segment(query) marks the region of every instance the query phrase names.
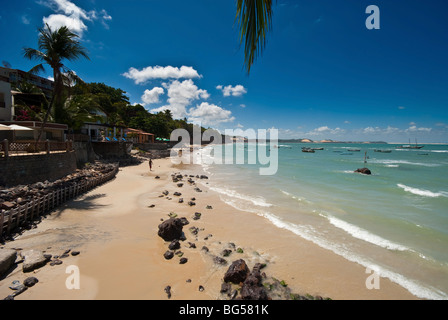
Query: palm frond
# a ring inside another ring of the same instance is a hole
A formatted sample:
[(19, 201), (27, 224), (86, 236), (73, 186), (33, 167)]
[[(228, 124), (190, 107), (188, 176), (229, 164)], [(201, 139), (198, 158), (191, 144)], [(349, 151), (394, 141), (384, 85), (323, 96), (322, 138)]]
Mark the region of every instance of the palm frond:
[(266, 44), (268, 32), (272, 29), (272, 16), (273, 12), (272, 7), (272, 0), (237, 0), (237, 7), (236, 20), (238, 20), (240, 31), (240, 44), (244, 44), (245, 66), (248, 74), (250, 71), (251, 67), (256, 59), (262, 52)]
[(28, 71), (29, 74), (33, 74), (36, 75), (42, 72), (45, 72), (45, 67), (44, 69), (43, 64), (39, 64), (35, 66)]

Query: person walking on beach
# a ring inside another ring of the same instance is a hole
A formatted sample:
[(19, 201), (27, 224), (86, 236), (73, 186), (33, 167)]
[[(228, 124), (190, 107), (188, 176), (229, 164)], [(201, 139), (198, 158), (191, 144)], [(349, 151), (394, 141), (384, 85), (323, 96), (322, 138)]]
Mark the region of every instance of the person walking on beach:
[(152, 163), (153, 165), (152, 159), (149, 159), (149, 166), (151, 172), (152, 170)]

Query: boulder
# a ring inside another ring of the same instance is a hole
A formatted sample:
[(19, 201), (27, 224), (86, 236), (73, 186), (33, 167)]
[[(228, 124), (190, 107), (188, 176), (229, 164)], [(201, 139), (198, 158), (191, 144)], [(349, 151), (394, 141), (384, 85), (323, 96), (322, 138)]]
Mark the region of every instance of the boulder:
[(268, 300), (269, 297), (265, 288), (262, 284), (261, 274), (257, 271), (253, 271), (245, 280), (241, 289), (241, 298), (244, 300)]
[(47, 263), (47, 259), (44, 255), (43, 252), (36, 250), (29, 250), (21, 253), (22, 257), (24, 258), (23, 265), (23, 272), (30, 272), (43, 266)]
[(243, 282), (247, 279), (246, 278), (250, 271), (247, 265), (243, 259), (240, 259), (233, 262), (232, 263), (228, 269), (224, 276), (224, 282), (230, 282), (236, 284), (240, 284), (238, 283)]
[(172, 241), (176, 239), (181, 239), (183, 233), (182, 229), (184, 224), (184, 221), (178, 218), (171, 218), (161, 223), (158, 227), (159, 228), (158, 233), (159, 236), (166, 241)]
[(170, 244), (168, 248), (171, 250), (175, 250), (180, 248), (180, 244), (178, 240), (176, 239), (174, 240), (170, 243)]
[(0, 249), (0, 277), (3, 275), (12, 267), (15, 262), (17, 257), (17, 253), (15, 250), (9, 249)]
[(39, 282), (37, 278), (33, 277), (28, 277), (30, 278), (25, 279), (23, 284), (27, 287), (31, 287), (35, 285), (35, 284)]
[(356, 170), (355, 171), (355, 172), (368, 175), (371, 175), (371, 171), (367, 168), (363, 167), (365, 168), (359, 168)]

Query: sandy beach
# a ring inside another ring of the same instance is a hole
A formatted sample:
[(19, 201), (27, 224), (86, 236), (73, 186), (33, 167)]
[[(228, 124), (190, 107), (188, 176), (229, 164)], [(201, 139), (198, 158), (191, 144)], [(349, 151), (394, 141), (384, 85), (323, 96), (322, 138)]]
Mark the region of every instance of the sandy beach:
[[(236, 210), (220, 200), (219, 194), (207, 189), (207, 180), (191, 185), (185, 176), (182, 188), (172, 181), (171, 174), (193, 175), (196, 183), (199, 179), (195, 176), (202, 174), (200, 166), (173, 165), (170, 158), (154, 160), (153, 170), (149, 171), (148, 163), (121, 168), (115, 179), (69, 202), (49, 215), (34, 229), (26, 232), (14, 241), (5, 244), (3, 248), (36, 249), (58, 256), (68, 249), (80, 251), (80, 255), (63, 258), (63, 264), (53, 266), (47, 265), (30, 273), (24, 274), (19, 263), (16, 269), (0, 281), (0, 298), (4, 298), (13, 292), (9, 287), (14, 280), (22, 281), (29, 276), (37, 277), (40, 282), (15, 298), (16, 300), (53, 299), (137, 299), (164, 300), (168, 299), (165, 287), (171, 286), (171, 299), (196, 300), (225, 298), (220, 293), (223, 276), (231, 262), (243, 258), (251, 269), (258, 261), (267, 265), (263, 272), (285, 282), (294, 293), (318, 295), (336, 300), (355, 299), (417, 299), (410, 292), (385, 278), (380, 278), (380, 289), (366, 289), (366, 269), (285, 230), (281, 230), (256, 214)], [(158, 226), (171, 212), (190, 221), (183, 229), (187, 239), (181, 243), (180, 250), (188, 261), (184, 264), (179, 263), (180, 257), (176, 255), (170, 260), (163, 258), (169, 243), (158, 236)], [(65, 283), (70, 274), (66, 272), (68, 266), (76, 266), (80, 273), (80, 288), (68, 290)], [(227, 266), (216, 264), (213, 260), (213, 256), (221, 256), (222, 250), (231, 248), (241, 248), (239, 252), (235, 250), (226, 258)], [(195, 226), (199, 231), (195, 236), (188, 228)], [(196, 212), (202, 213), (199, 220), (192, 219)], [(194, 197), (195, 206), (187, 204)], [(173, 192), (180, 192), (181, 196), (175, 196)], [(179, 203), (179, 198), (183, 198), (185, 202)], [(169, 195), (161, 195), (166, 190)], [(202, 250), (205, 245), (210, 250)]]

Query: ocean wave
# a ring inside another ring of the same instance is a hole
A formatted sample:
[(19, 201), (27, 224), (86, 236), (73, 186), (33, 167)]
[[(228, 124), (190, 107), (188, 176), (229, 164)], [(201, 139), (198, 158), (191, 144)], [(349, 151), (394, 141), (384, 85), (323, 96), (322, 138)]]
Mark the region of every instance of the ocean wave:
[(348, 260), (359, 264), (376, 272), (381, 277), (387, 278), (403, 287), (419, 298), (434, 300), (444, 300), (448, 299), (448, 294), (434, 288), (428, 288), (398, 273), (388, 270), (377, 265), (371, 261), (349, 251), (343, 244), (339, 244), (335, 242), (326, 240), (322, 238), (321, 234), (310, 225), (299, 225), (285, 221), (276, 215), (261, 209), (253, 208), (243, 208), (239, 205), (242, 203), (232, 200), (227, 200), (226, 203), (232, 206), (236, 209), (254, 213), (266, 219), (278, 228), (289, 231), (306, 240), (310, 241), (323, 248), (343, 257)]
[(330, 223), (336, 227), (341, 229), (348, 233), (354, 237), (365, 241), (384, 248), (391, 250), (404, 251), (413, 251), (413, 250), (405, 246), (395, 243), (376, 235), (371, 233), (366, 230), (344, 221), (336, 218), (336, 217), (329, 215), (325, 215), (321, 214), (319, 215), (326, 218)]
[(309, 203), (311, 202), (303, 198), (299, 197), (296, 196), (286, 191), (282, 190), (280, 190), (282, 193), (291, 198), (299, 202), (305, 203)]
[(448, 153), (448, 150), (428, 150), (429, 152), (442, 153)]
[(264, 207), (270, 207), (273, 205), (269, 203), (262, 197), (258, 196), (253, 196), (245, 194), (243, 194), (231, 189), (218, 187), (214, 186), (210, 186), (209, 188), (214, 191), (227, 196), (250, 202), (255, 205), (257, 206)]
[(448, 197), (448, 192), (444, 191), (434, 192), (427, 190), (420, 189), (412, 187), (407, 186), (403, 184), (397, 184), (397, 186), (403, 189), (405, 190), (403, 191), (409, 192), (413, 194), (421, 196), (434, 198), (439, 197)]
[(440, 164), (432, 163), (427, 163), (415, 162), (404, 160), (397, 160), (381, 159), (378, 159), (374, 160), (370, 160), (371, 163), (375, 163), (388, 165), (405, 164), (413, 165), (418, 166), (432, 167), (436, 167), (440, 166)]

